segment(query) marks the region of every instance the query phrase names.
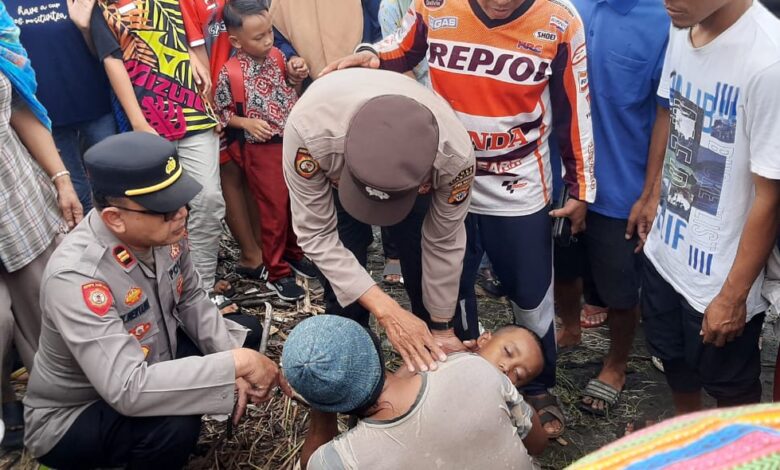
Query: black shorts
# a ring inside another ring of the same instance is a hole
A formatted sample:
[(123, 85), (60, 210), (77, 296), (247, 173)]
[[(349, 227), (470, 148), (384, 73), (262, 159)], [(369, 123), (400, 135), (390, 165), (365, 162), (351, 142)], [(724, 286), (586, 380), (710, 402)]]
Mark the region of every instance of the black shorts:
[(741, 336), (721, 347), (703, 343), (700, 335), (703, 315), (691, 306), (657, 271), (650, 261), (645, 260), (643, 269), (641, 306), (643, 323), (649, 351), (663, 361), (668, 383), (673, 391), (683, 393), (695, 392), (704, 389), (718, 401), (720, 406), (730, 406), (759, 402), (761, 395), (760, 371), (761, 372), (759, 343), (764, 317), (763, 313), (755, 316), (747, 323)]
[(582, 276), (586, 302), (590, 304), (617, 309), (631, 309), (639, 304), (639, 294), (641, 257), (633, 252), (637, 244), (636, 236), (629, 240), (625, 239), (626, 220), (607, 217), (588, 210), (586, 221), (586, 231), (578, 236), (578, 240), (569, 247), (561, 247), (556, 244), (554, 256), (555, 278), (559, 281), (572, 281)]

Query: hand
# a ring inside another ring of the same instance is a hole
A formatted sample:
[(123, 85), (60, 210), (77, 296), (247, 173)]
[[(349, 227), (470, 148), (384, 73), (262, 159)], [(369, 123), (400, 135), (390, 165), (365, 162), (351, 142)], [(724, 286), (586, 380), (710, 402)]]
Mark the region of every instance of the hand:
[(309, 74), (309, 70), (304, 60), (300, 57), (294, 56), (287, 63), (287, 71), (288, 81), (294, 86), (300, 85)]
[(443, 351), (447, 354), (458, 352), (465, 352), (470, 350), (455, 334), (454, 329), (448, 329), (450, 330), (443, 331), (435, 330), (431, 331), (432, 335), (437, 343), (442, 347)]
[(272, 129), (268, 123), (262, 119), (250, 118), (244, 118), (242, 121), (242, 128), (250, 134), (255, 139), (261, 142), (264, 142), (270, 139), (273, 135)]
[(646, 242), (653, 225), (655, 218), (657, 214), (659, 197), (649, 197), (639, 213), (637, 223), (637, 231), (640, 241), (639, 249), (641, 250)]
[(195, 53), (191, 53), (189, 54), (193, 78), (201, 93), (210, 102), (210, 93), (212, 85), (210, 74), (208, 67), (200, 62)]
[(69, 229), (73, 229), (83, 218), (83, 208), (73, 187), (69, 176), (61, 176), (55, 180), (55, 186), (57, 193), (58, 205), (63, 217), (67, 224)]
[(720, 292), (712, 301), (704, 312), (701, 335), (705, 344), (711, 343), (718, 347), (722, 347), (728, 342), (732, 341), (742, 334), (744, 328), (746, 323), (746, 301), (731, 300)]
[(251, 401), (253, 397), (253, 389), (251, 384), (242, 378), (236, 378), (236, 391), (237, 401), (233, 413), (232, 420), (234, 425), (238, 425), (240, 420), (244, 415), (249, 401)]
[(551, 217), (568, 217), (571, 222), (571, 234), (574, 235), (584, 231), (586, 227), (585, 223), (585, 219), (587, 211), (587, 203), (570, 197), (562, 208), (548, 212)]
[(273, 397), (272, 392), (277, 386), (281, 386), (286, 394), (289, 387), (286, 382), (282, 382), (280, 370), (274, 362), (264, 355), (256, 351), (246, 348), (242, 348), (233, 350), (236, 374), (236, 378), (242, 378), (252, 386), (251, 394), (253, 403), (258, 403), (266, 401)]
[(400, 355), (411, 372), (433, 370), (437, 368), (436, 360), (445, 361), (446, 355), (424, 322), (410, 312), (406, 311), (396, 303), (395, 307), (382, 314), (377, 316), (377, 320), (386, 331), (389, 341)]
[[(631, 240), (638, 231), (641, 224), (641, 231), (645, 234), (648, 230), (644, 225), (647, 221), (640, 217), (647, 201), (646, 197), (640, 197), (633, 205), (630, 212), (626, 228), (625, 237), (626, 240)], [(642, 249), (645, 241), (640, 237), (634, 252), (639, 253)]]
[(81, 30), (84, 31), (89, 29), (92, 12), (95, 4), (95, 0), (67, 0), (67, 8), (69, 17), (74, 24)]
[(354, 67), (360, 67), (377, 69), (380, 65), (380, 59), (374, 54), (369, 51), (361, 51), (361, 52), (344, 57), (333, 62), (323, 69), (319, 76), (321, 77), (333, 71)]

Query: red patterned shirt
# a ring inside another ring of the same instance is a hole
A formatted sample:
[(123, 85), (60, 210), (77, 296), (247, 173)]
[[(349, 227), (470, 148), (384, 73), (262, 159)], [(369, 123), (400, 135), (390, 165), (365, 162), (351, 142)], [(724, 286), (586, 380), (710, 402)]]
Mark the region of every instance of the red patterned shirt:
[[(297, 100), (297, 95), (294, 89), (286, 83), (286, 71), (284, 67), (284, 58), (280, 50), (274, 46), (263, 61), (257, 61), (241, 51), (237, 52), (236, 57), (241, 66), (245, 91), (245, 117), (265, 120), (270, 125), (275, 135), (282, 136), (284, 127), (291, 110)], [(219, 74), (215, 94), (215, 100), (218, 116), (223, 126), (227, 126), (228, 121), (236, 114), (234, 94), (231, 89), (227, 66), (223, 66)], [(260, 143), (245, 131), (246, 141), (252, 143)]]

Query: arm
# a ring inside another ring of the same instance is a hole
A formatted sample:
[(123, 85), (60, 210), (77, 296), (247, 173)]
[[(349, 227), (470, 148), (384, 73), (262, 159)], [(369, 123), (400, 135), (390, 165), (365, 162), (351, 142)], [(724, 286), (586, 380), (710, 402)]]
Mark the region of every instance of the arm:
[(570, 26), (564, 35), (557, 54), (552, 63), (552, 76), (550, 82), (550, 94), (553, 111), (554, 132), (558, 141), (562, 162), (565, 169), (564, 182), (571, 198), (562, 209), (550, 212), (553, 217), (569, 217), (572, 223), (572, 233), (575, 234), (585, 229), (585, 216), (587, 204), (595, 201), (596, 194), (595, 165), (587, 72), (587, 61), (583, 30), (583, 26), (578, 16), (570, 18)]
[(332, 71), (352, 67), (380, 68), (400, 72), (406, 72), (412, 70), (419, 62), (425, 58), (428, 48), (428, 27), (421, 14), (416, 11), (415, 5), (413, 2), (403, 19), (400, 27), (380, 42), (373, 45), (379, 55), (367, 51), (363, 51), (338, 60), (330, 64), (321, 72), (320, 77)]
[[(10, 124), (30, 154), (50, 178), (66, 169), (61, 159), (50, 131), (40, 121), (26, 105), (18, 95), (14, 94)], [(57, 177), (53, 182), (56, 189), (59, 208), (69, 228), (72, 228), (83, 219), (83, 209), (68, 174)]]
[(69, 17), (74, 24), (79, 30), (88, 47), (93, 55), (96, 55), (95, 47), (92, 38), (90, 30), (90, 20), (95, 4), (95, 0), (67, 0), (67, 6)]
[[(318, 267), (329, 281), (340, 304), (346, 306), (357, 301), (374, 315), (387, 332), (390, 341), (403, 358), (409, 368), (424, 370), (436, 367), (434, 357), (445, 360), (445, 356), (429, 332), (424, 322), (402, 308), (390, 297), (381, 290), (351, 252), (345, 248), (338, 235), (336, 208), (330, 182), (316, 160), (307, 151), (304, 143), (290, 120), (285, 128), (283, 148), (283, 166), (285, 180), (289, 189), (293, 226), (298, 238), (299, 245)], [(327, 157), (332, 161), (324, 163), (332, 164), (333, 157)]]

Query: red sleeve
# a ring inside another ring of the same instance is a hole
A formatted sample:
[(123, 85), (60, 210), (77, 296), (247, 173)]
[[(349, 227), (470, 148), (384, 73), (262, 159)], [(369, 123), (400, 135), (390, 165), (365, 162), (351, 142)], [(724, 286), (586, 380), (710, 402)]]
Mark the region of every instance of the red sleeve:
[(205, 26), (202, 22), (198, 14), (198, 10), (195, 2), (198, 0), (179, 0), (183, 21), (188, 43), (190, 47), (196, 47), (205, 44), (204, 30)]
[(428, 26), (426, 20), (416, 7), (416, 0), (410, 6), (403, 18), (398, 29), (374, 45), (379, 53), (381, 63), (380, 68), (400, 72), (405, 72), (413, 69), (419, 62), (425, 58), (428, 48), (427, 36), (428, 32)]

